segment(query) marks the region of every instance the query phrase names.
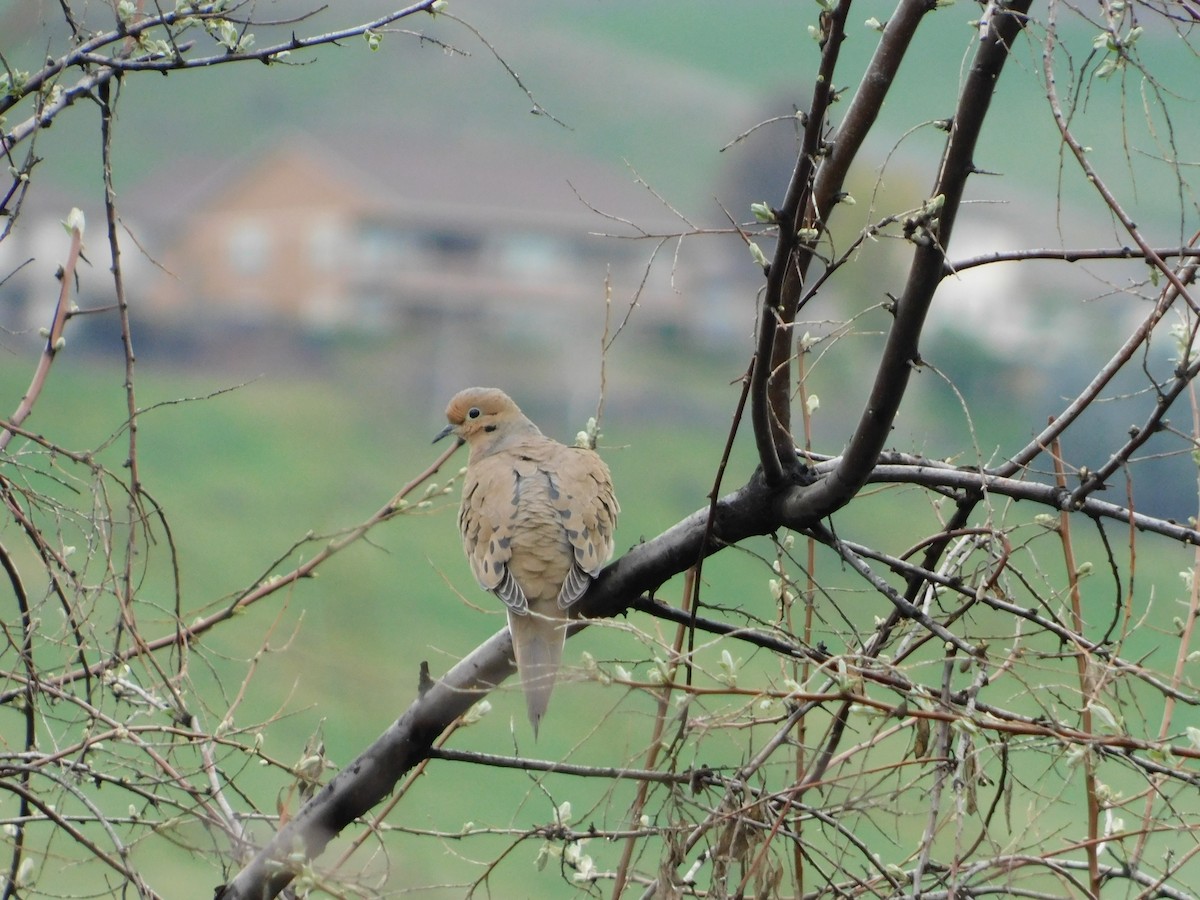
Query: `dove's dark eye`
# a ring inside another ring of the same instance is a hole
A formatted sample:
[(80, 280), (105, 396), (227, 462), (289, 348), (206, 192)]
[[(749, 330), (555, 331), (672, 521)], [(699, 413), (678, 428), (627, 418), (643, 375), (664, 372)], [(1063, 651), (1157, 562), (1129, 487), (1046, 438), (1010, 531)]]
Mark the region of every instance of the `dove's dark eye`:
[(473, 419), (478, 418), (481, 414), (481, 410), (476, 407), (472, 407), (467, 414), (468, 418)]

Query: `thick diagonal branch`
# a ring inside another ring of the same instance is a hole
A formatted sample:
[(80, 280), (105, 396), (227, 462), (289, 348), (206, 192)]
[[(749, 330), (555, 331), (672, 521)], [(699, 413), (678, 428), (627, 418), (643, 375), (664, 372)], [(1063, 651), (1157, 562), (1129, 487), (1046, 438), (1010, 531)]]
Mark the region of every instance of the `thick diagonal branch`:
[[(259, 900), (276, 896), (298, 874), (290, 862), (298, 849), (306, 860), (319, 856), (331, 839), (384, 798), (402, 775), (426, 757), (435, 739), (475, 702), (515, 672), (510, 638), (506, 629), (485, 642), (421, 695), (379, 739), (310, 800), (232, 880), (216, 892), (216, 900)], [(637, 598), (694, 564), (704, 547), (705, 553), (777, 527), (772, 495), (757, 476), (748, 485), (717, 503), (711, 542), (705, 542), (709, 509), (707, 505), (651, 541), (639, 545), (608, 567), (581, 604), (584, 616), (609, 615), (629, 607)]]

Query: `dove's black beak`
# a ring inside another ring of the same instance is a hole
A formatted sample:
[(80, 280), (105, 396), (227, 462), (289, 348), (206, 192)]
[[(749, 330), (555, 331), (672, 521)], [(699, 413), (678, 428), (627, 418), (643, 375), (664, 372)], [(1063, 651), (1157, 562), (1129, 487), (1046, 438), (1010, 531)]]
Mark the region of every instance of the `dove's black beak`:
[(455, 426), (451, 423), (449, 424), (438, 433), (433, 440), (433, 443), (436, 443), (451, 434), (452, 434)]

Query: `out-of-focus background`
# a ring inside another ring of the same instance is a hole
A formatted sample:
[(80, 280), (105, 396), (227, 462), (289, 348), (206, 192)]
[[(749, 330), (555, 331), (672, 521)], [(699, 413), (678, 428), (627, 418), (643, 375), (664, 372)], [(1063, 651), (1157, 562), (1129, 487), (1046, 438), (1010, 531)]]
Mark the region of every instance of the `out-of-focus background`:
[[(460, 2), (447, 10), (470, 23), (422, 17), (384, 30), (376, 52), (360, 37), (268, 67), (254, 63), (125, 78), (118, 91), (114, 174), (137, 365), (142, 476), (175, 526), (185, 608), (206, 608), (255, 581), (306, 533), (333, 534), (366, 518), (430, 461), (447, 397), (470, 383), (503, 386), (550, 435), (570, 441), (606, 394), (601, 445), (624, 505), (618, 548), (659, 532), (705, 502), (749, 357), (761, 274), (730, 222), (749, 223), (752, 201), (780, 202), (795, 159), (797, 107), (804, 109), (818, 48), (807, 32), (817, 7), (773, 0), (731, 5), (661, 0)], [(497, 606), (473, 585), (457, 542), (453, 494), (385, 526), (294, 591), (264, 659), (242, 712), (248, 721), (287, 710), (267, 748), (288, 759), (320, 728), (330, 760), (342, 766), (406, 707), (421, 659), (438, 674), (504, 623)], [(1135, 262), (1127, 280), (1080, 267), (1077, 282), (1031, 263), (966, 273), (939, 294), (923, 353), (971, 402), (969, 419), (946, 380), (922, 371), (894, 435), (896, 449), (1000, 459), (1076, 391), (1140, 304), (1119, 290), (1145, 273)], [(103, 224), (98, 112), (83, 100), (37, 139), (34, 185), (16, 229), (0, 246), (1, 402), (15, 408), (37, 360), (37, 329), (50, 320), (66, 242), (59, 222), (79, 206), (90, 222), (78, 300), (85, 308), (114, 302)], [(1058, 182), (1058, 160), (1035, 156), (1028, 136), (1053, 130), (1035, 74), (1038, 46), (1025, 46), (984, 136), (980, 175), (955, 235), (954, 258), (1003, 249), (1121, 243), (1081, 184)], [(851, 190), (858, 202), (842, 238), (886, 214), (921, 205), (932, 183), (945, 133), (927, 123), (948, 117), (971, 42), (974, 3), (939, 10), (917, 38), (931, 65), (902, 75)], [(906, 245), (886, 239), (863, 247), (863, 262), (832, 283), (811, 307), (813, 336), (863, 313), (811, 373), (817, 448), (836, 454), (859, 412), (888, 314), (874, 308), (903, 287)], [(124, 419), (124, 364), (114, 315), (77, 318), (29, 426), (119, 467), (124, 442), (106, 443)], [(0, 49), (11, 67), (29, 68), (64, 46), (57, 3), (23, 2), (0, 6)], [(1179, 215), (1174, 188), (1124, 147), (1111, 108), (1079, 119), (1095, 128), (1097, 164), (1124, 167), (1141, 179), (1139, 217)], [(385, 3), (344, 0), (294, 22), (313, 3), (258, 1), (254, 17), (289, 21), (256, 31), (256, 43), (332, 29), (388, 11)], [(536, 754), (561, 756), (608, 701), (597, 684), (561, 688)], [(509, 782), (411, 825), (459, 822), (545, 802), (538, 790)], [(1141, 508), (1184, 518), (1195, 505), (1186, 471), (1164, 461), (1161, 476), (1139, 482)], [(279, 606), (248, 612), (246, 629), (221, 637), (229, 668), (219, 674), (231, 691)], [(766, 576), (755, 560), (732, 560), (712, 572), (711, 594), (742, 603), (749, 583), (769, 610)], [(519, 696), (500, 691), (492, 715), (507, 723), (486, 740), (528, 743)], [(838, 524), (858, 540), (887, 545), (891, 523), (886, 504)], [(626, 758), (644, 721), (630, 708), (608, 720), (614, 758)], [(429, 854), (399, 861), (405, 885), (439, 884), (439, 859)], [(859, 73), (877, 35), (863, 23), (852, 27), (843, 71)], [(608, 637), (598, 627), (567, 654), (605, 657)], [(1196, 118), (1175, 124), (1177, 146), (1199, 146)], [(1182, 50), (1154, 33), (1165, 78)], [(1094, 411), (1097, 428), (1130, 415), (1115, 401)], [(735, 449), (735, 481), (753, 465), (744, 440)], [(889, 4), (868, 2), (855, 17), (887, 19)], [(560, 882), (550, 876), (527, 895), (554, 896)], [(1084, 440), (1071, 458), (1093, 465)]]

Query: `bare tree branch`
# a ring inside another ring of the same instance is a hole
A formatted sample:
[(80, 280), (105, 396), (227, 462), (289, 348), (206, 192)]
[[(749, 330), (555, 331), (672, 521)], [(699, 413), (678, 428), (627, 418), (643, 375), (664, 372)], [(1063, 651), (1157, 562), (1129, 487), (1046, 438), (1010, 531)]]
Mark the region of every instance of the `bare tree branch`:
[(974, 151), (998, 79), (1009, 56), (1009, 48), (1023, 27), (1030, 0), (1010, 4), (990, 20), (988, 33), (981, 42), (959, 98), (938, 178), (923, 210), (909, 223), (915, 248), (907, 283), (894, 308), (894, 323), (890, 329), (869, 399), (838, 468), (809, 488), (808, 504), (814, 519), (822, 518), (845, 504), (867, 480), (886, 441), (913, 368), (920, 364), (919, 339), (932, 298), (944, 275), (945, 253), (968, 177), (975, 172)]

